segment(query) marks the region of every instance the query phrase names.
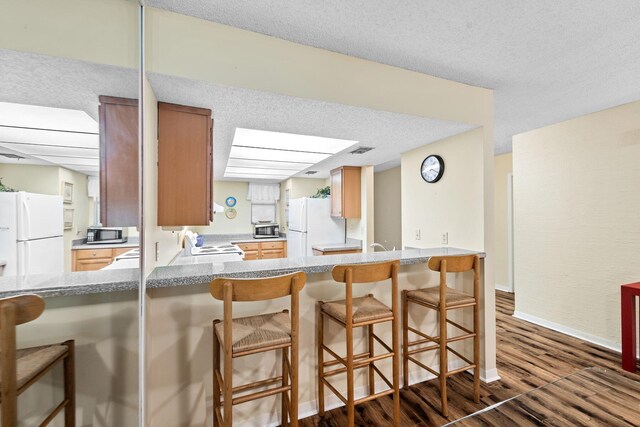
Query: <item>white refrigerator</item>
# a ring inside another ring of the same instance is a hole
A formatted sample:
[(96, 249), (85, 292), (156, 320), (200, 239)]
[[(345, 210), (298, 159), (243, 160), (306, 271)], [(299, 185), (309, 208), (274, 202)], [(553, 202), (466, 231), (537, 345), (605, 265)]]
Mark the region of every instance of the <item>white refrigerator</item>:
[(331, 217), (331, 199), (301, 198), (289, 200), (289, 225), (287, 233), (287, 257), (294, 257), (313, 256), (312, 246), (320, 244), (333, 244), (345, 242), (345, 219)]
[(61, 196), (57, 196), (19, 192), (10, 193), (0, 192), (0, 261), (6, 261), (2, 276), (18, 276), (34, 274), (62, 273), (64, 269), (63, 212), (63, 201)]

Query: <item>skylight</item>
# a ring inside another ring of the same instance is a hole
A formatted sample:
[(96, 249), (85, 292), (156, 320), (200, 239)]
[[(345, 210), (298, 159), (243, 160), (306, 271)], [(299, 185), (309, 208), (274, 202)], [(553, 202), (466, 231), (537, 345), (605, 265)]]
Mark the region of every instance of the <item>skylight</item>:
[(0, 102), (0, 153), (16, 153), (25, 156), (20, 160), (0, 159), (0, 162), (7, 162), (17, 164), (33, 164), (56, 165), (88, 174), (98, 174), (99, 165), (99, 124), (83, 111), (21, 104)]
[(356, 141), (286, 133), (237, 128), (234, 137), (224, 177), (234, 179), (261, 179), (282, 180), (290, 177), (356, 144)]

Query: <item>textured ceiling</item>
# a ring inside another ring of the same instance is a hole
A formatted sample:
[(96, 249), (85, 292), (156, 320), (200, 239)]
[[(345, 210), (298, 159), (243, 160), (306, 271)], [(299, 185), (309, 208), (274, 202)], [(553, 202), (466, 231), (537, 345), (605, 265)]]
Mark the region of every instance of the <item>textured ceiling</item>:
[(412, 0), (392, 2), (382, 0), (326, 1), (300, 0), (294, 2), (279, 0), (243, 1), (215, 0), (147, 0), (147, 4), (296, 42), (495, 90), (495, 127), (496, 153), (511, 151), (511, 135), (584, 114), (640, 99), (640, 2), (636, 0), (552, 0), (518, 1)]
[[(318, 170), (313, 178), (328, 177), (331, 169), (343, 165), (377, 165), (376, 171), (400, 165), (400, 153), (470, 129), (468, 125), (355, 107), (238, 88), (215, 85), (211, 83), (191, 80), (149, 72), (149, 81), (159, 101), (213, 109), (214, 123), (214, 178), (222, 180), (236, 127), (353, 140), (364, 146), (376, 147), (375, 149), (362, 155), (349, 154), (350, 149), (304, 170)], [(306, 177), (303, 172), (295, 176)]]

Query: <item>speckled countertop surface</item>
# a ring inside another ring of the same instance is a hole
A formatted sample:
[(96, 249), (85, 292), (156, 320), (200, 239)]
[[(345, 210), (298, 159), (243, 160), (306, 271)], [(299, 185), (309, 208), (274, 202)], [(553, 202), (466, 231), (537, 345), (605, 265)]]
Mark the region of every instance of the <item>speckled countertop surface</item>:
[(313, 249), (324, 252), (342, 251), (349, 250), (355, 250), (362, 249), (362, 241), (355, 239), (347, 238), (347, 240), (345, 243), (323, 244), (313, 245), (312, 248)]
[[(336, 264), (376, 262), (399, 259), (403, 265), (426, 262), (431, 256), (474, 254), (478, 252), (455, 248), (430, 248), (398, 251), (376, 252), (308, 257), (288, 258), (189, 265), (179, 265), (156, 268), (147, 278), (147, 288), (161, 288), (193, 285), (207, 283), (217, 277), (231, 277), (252, 278), (273, 276), (298, 271), (309, 273), (329, 272)], [(64, 296), (134, 290), (138, 288), (139, 269), (123, 269), (83, 272), (65, 273), (61, 275), (37, 275), (26, 277), (0, 277), (0, 298), (23, 293), (34, 293), (44, 296)]]

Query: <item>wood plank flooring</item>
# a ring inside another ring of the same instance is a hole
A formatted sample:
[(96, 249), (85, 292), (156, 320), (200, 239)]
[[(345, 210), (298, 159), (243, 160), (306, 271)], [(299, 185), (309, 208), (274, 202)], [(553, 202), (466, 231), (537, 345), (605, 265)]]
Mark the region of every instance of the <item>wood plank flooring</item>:
[[(508, 399), (589, 367), (599, 367), (611, 370), (630, 379), (640, 382), (640, 374), (630, 374), (621, 370), (619, 354), (595, 345), (512, 317), (514, 304), (513, 295), (498, 291), (496, 295), (497, 313), (497, 364), (501, 380), (490, 384), (481, 384), (481, 404), (472, 403), (472, 377), (467, 374), (452, 376), (448, 382), (450, 416), (446, 419), (439, 414), (439, 386), (436, 380), (413, 385), (407, 390), (401, 390), (401, 426), (440, 426), (494, 404)], [(610, 384), (611, 395), (607, 398), (601, 394), (595, 398), (587, 405), (580, 401), (580, 397), (585, 398), (590, 394), (587, 382), (573, 384), (576, 398), (573, 405), (568, 406), (557, 399), (548, 398), (537, 402), (549, 412), (546, 425), (623, 425), (606, 418), (607, 399), (613, 398), (636, 414), (640, 413), (638, 397), (616, 391), (616, 384)], [(388, 396), (356, 406), (356, 426), (385, 426), (391, 424), (392, 398)], [(313, 416), (300, 421), (300, 427), (336, 427), (346, 425), (346, 408), (340, 408), (327, 412), (323, 417)], [(492, 425), (517, 425), (506, 411), (501, 420)], [(529, 425), (541, 425), (540, 421), (532, 415)], [(576, 424), (567, 423), (567, 419), (581, 421)], [(594, 407), (601, 407), (601, 411), (589, 411)], [(623, 417), (632, 416), (633, 412), (619, 415)]]

